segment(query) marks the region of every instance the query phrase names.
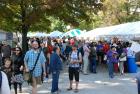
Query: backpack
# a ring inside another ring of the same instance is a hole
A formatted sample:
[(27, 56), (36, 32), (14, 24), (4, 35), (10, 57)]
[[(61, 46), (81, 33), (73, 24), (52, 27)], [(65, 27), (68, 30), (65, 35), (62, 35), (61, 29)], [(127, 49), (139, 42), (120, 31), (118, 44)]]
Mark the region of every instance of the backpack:
[(0, 70), (0, 87), (1, 89), (2, 81), (2, 74)]
[(83, 58), (84, 55), (84, 52), (83, 47), (82, 45), (78, 50), (79, 54), (80, 52)]
[(88, 59), (91, 60), (95, 57), (96, 57), (96, 50), (94, 50), (91, 46), (90, 51)]

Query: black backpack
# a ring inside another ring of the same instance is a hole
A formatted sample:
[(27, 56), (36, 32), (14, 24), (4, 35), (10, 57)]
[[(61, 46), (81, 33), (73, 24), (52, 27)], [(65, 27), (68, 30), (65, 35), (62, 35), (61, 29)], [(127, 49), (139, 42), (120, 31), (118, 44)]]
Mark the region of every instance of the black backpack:
[(78, 50), (79, 53), (77, 54), (81, 53), (81, 54), (83, 58), (84, 54), (83, 46), (81, 46)]
[(0, 70), (0, 87), (1, 89), (2, 81), (2, 74)]

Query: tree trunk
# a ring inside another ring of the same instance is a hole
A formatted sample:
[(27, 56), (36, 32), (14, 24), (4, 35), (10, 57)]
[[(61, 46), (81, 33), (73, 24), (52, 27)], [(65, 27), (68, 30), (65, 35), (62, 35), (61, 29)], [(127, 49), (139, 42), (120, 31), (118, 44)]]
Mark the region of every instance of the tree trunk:
[(29, 29), (29, 25), (25, 22), (26, 18), (26, 3), (25, 5), (24, 0), (21, 0), (21, 6), (20, 4), (21, 9), (22, 21), (22, 46), (23, 54), (25, 54), (28, 49), (28, 45), (27, 34)]
[(25, 25), (22, 25), (22, 46), (23, 54), (25, 54), (28, 49), (28, 44), (27, 35), (29, 27)]

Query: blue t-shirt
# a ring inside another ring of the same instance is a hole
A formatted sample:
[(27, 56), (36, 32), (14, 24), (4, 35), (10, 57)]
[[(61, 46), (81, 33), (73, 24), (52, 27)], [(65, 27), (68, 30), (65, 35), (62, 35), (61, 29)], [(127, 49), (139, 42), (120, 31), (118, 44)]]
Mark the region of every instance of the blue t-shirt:
[(103, 45), (100, 44), (99, 46), (98, 44), (96, 49), (98, 53), (99, 52), (103, 51)]

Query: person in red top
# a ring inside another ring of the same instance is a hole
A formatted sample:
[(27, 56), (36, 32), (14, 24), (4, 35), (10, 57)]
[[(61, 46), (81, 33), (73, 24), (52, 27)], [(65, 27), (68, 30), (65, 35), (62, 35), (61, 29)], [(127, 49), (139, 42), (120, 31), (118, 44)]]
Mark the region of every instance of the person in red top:
[(105, 55), (108, 51), (109, 51), (110, 47), (108, 43), (107, 44), (106, 40), (103, 46), (103, 51)]
[(53, 48), (52, 43), (50, 38), (48, 38), (47, 46), (48, 50), (49, 53), (52, 54)]
[(104, 63), (106, 63), (107, 57), (107, 53), (110, 49), (110, 45), (105, 41), (103, 45), (103, 49), (104, 57)]

